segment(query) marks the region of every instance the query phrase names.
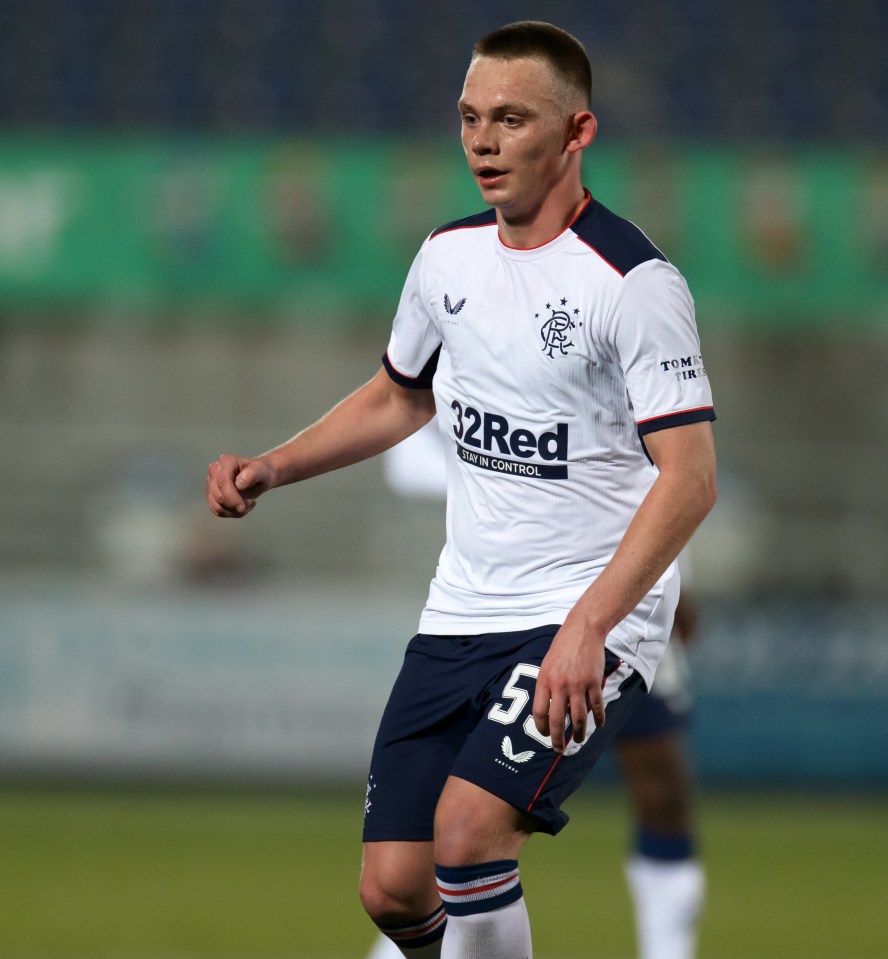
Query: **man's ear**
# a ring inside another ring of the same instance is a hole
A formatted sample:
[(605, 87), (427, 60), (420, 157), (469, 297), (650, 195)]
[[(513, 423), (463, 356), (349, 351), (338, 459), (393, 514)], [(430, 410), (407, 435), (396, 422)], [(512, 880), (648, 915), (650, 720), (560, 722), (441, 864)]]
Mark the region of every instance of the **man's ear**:
[(572, 115), (568, 132), (568, 138), (565, 148), (567, 152), (572, 153), (585, 149), (592, 143), (596, 135), (598, 124), (595, 115), (589, 111), (582, 111)]

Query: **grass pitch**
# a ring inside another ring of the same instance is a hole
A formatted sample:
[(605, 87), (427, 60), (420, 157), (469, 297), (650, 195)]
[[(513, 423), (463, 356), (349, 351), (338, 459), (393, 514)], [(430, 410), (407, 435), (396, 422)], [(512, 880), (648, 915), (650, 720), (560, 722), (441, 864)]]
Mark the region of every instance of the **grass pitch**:
[[(0, 959), (284, 959), (361, 959), (374, 932), (356, 900), (363, 790), (325, 795), (9, 788), (0, 793)], [(705, 795), (698, 804), (710, 892), (701, 935), (700, 959), (883, 959), (888, 953), (888, 797), (812, 797), (750, 794), (739, 796)], [(532, 916), (536, 959), (633, 959), (632, 914), (621, 871), (630, 826), (620, 791), (601, 793), (584, 792), (568, 807), (573, 821), (559, 838), (536, 837), (522, 856), (522, 880)]]

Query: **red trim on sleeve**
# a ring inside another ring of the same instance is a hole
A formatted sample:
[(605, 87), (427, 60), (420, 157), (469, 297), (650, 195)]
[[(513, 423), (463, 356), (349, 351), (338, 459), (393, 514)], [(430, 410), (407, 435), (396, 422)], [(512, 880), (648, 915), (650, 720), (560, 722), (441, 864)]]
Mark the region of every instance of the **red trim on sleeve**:
[(710, 405), (659, 415), (636, 421), (636, 425), (639, 426), (659, 420), (682, 416), (688, 414), (692, 414), (705, 411), (714, 411), (714, 407)]
[[(391, 361), (386, 350), (382, 358), (383, 366), (391, 379), (399, 385), (406, 388), (419, 390), (432, 388), (432, 375), (427, 372), (428, 363), (420, 373), (419, 376), (413, 377), (406, 374), (397, 369)], [(432, 359), (436, 360), (437, 358), (434, 354)]]

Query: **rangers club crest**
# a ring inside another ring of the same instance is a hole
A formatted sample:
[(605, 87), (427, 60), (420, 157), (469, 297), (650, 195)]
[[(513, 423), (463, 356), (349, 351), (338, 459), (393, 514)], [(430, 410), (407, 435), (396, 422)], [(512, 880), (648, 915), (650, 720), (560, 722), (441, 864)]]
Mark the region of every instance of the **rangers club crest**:
[[(570, 312), (567, 307), (567, 298), (561, 298), (560, 307), (553, 307), (551, 303), (546, 303), (546, 308), (549, 312), (549, 317), (545, 319), (540, 329), (540, 334), (543, 344), (542, 351), (550, 358), (554, 358), (556, 354), (561, 355), (567, 355), (569, 349), (575, 345), (570, 332), (578, 327), (581, 323), (574, 319), (581, 311), (576, 307)], [(541, 314), (537, 313), (534, 318), (539, 319)]]

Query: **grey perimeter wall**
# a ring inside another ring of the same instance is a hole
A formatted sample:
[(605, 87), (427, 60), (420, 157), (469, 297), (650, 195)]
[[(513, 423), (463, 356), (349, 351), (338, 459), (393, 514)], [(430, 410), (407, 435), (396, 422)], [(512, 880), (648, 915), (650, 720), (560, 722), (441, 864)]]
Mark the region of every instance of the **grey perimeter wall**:
[[(5, 462), (5, 511), (0, 563), (21, 572), (33, 568), (105, 572), (115, 578), (175, 580), (301, 572), (393, 576), (422, 584), (430, 574), (442, 533), (441, 507), (428, 501), (404, 500), (386, 488), (380, 462), (371, 462), (273, 495), (244, 523), (216, 522), (202, 506), (205, 466), (222, 451), (256, 453), (288, 437), (377, 370), (387, 333), (239, 328), (230, 323), (160, 331), (98, 324), (77, 330), (8, 328), (0, 332), (1, 436)], [(694, 542), (695, 583), (702, 593), (735, 596), (796, 592), (877, 598), (888, 593), (888, 337), (794, 336), (757, 331), (704, 333), (704, 355), (717, 399), (721, 500)]]

